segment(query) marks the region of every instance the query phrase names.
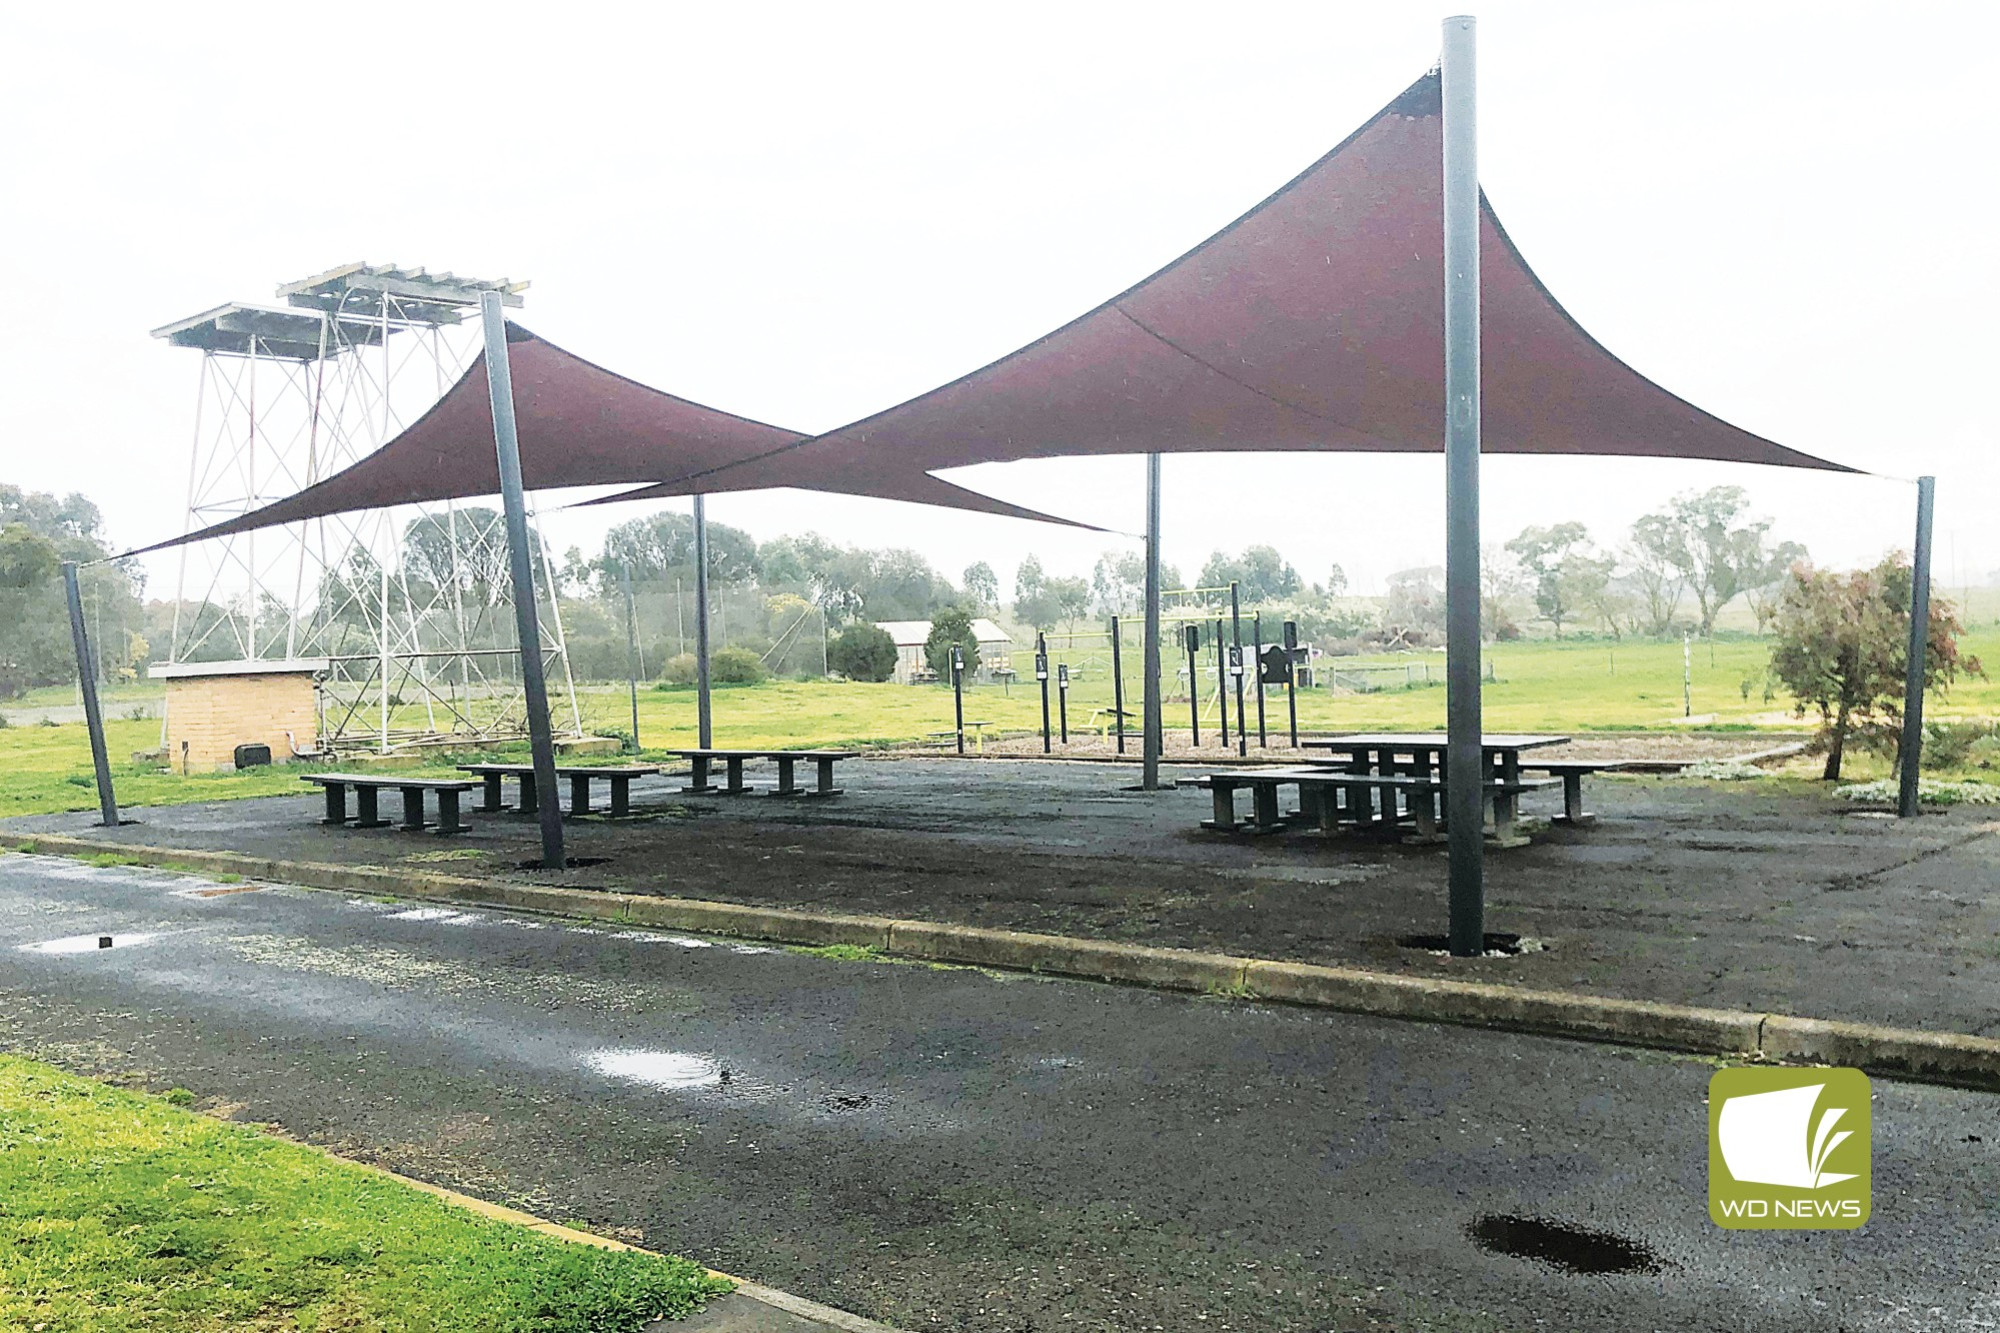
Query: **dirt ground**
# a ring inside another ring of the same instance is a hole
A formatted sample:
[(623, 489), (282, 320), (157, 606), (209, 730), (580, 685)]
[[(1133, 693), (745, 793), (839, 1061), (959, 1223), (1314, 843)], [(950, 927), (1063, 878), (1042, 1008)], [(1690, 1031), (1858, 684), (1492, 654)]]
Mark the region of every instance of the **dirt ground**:
[[(865, 760), (843, 766), (845, 795), (825, 802), (682, 796), (668, 777), (635, 785), (636, 819), (574, 821), (570, 854), (604, 859), (560, 877), (579, 886), (946, 921), (1400, 971), (1445, 974), (1623, 996), (1984, 1033), (2000, 1029), (2000, 816), (1968, 807), (1907, 822), (1753, 784), (1620, 775), (1593, 780), (1586, 795), (1601, 821), (1589, 829), (1541, 829), (1531, 846), (1487, 857), (1488, 929), (1528, 936), (1536, 948), (1512, 957), (1454, 961), (1401, 941), (1445, 929), (1443, 850), (1312, 832), (1249, 840), (1200, 832), (1209, 796), (1192, 789), (1139, 793), (1128, 766), (1012, 760)], [(228, 849), (303, 860), (406, 865), (500, 878), (540, 877), (519, 867), (537, 854), (535, 825), (514, 815), (479, 817), (463, 838), (322, 827), (316, 794), (134, 811), (139, 823), (109, 832), (84, 814), (13, 819), (8, 828), (58, 830), (147, 844)], [(1524, 806), (1529, 817), (1556, 813), (1560, 795), (1539, 791)]]

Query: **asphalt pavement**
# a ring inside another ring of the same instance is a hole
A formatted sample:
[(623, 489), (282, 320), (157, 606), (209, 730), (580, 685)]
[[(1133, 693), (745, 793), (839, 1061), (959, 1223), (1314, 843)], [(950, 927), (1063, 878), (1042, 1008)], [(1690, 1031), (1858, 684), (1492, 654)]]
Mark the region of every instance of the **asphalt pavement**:
[(0, 857), (0, 1045), (82, 1070), (193, 1090), (200, 1103), (428, 1180), (659, 1248), (909, 1329), (1991, 1329), (2000, 1319), (2000, 1099), (1972, 1092), (1876, 1082), (1873, 1219), (1859, 1232), (1723, 1232), (1705, 1214), (1707, 1062), (1607, 1047), (963, 970), (831, 958), (720, 941), (11, 855)]

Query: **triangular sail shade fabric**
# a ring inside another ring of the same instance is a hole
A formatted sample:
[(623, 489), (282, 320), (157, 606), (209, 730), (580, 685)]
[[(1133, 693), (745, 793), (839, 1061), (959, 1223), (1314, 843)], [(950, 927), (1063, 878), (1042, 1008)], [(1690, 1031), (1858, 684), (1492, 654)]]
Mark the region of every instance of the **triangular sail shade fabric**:
[[(508, 336), (524, 484), (528, 489), (647, 483), (685, 469), (704, 469), (763, 454), (805, 438), (801, 433), (738, 417), (643, 385), (597, 366), (510, 322)], [(427, 413), (396, 438), (344, 470), (281, 501), (131, 554), (356, 510), (493, 495), (500, 491), (484, 354)], [(1065, 523), (917, 472), (860, 494)], [(810, 489), (846, 491), (839, 480), (799, 483)]]
[[(1421, 78), (1352, 136), (1239, 220), (1137, 286), (1021, 350), (919, 398), (813, 439), (779, 445), (759, 459), (688, 471), (626, 498), (839, 481), (844, 490), (887, 488), (914, 473), (982, 463), (1061, 455), (1296, 450), (1438, 452), (1443, 438), (1442, 114), (1436, 73)], [(1488, 453), (1682, 457), (1851, 471), (1734, 427), (1652, 383), (1603, 348), (1569, 316), (1529, 268), (1482, 197), (1483, 450)]]

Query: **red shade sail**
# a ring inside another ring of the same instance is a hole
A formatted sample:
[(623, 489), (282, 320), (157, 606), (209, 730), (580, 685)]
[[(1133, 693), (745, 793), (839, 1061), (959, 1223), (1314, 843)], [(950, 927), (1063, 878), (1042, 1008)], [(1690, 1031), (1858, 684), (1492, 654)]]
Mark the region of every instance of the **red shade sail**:
[[(969, 464), (1069, 455), (1234, 451), (1441, 452), (1443, 435), (1442, 119), (1438, 76), (1423, 76), (1350, 137), (1239, 220), (1141, 283), (1036, 342), (936, 390), (816, 438), (707, 408), (622, 378), (513, 325), (509, 330), (524, 474), (530, 489), (632, 482), (623, 499), (789, 487), (920, 502), (1028, 518), (1049, 518), (928, 475)], [(1677, 457), (1854, 471), (1734, 427), (1652, 383), (1597, 343), (1539, 282), (1482, 197), (1482, 440), (1485, 453)], [(417, 423), (367, 459), (291, 498), (161, 546), (357, 509), (491, 494), (498, 490), (483, 358)]]
[[(1056, 455), (1298, 450), (1440, 452), (1443, 438), (1442, 120), (1438, 77), (1419, 80), (1341, 145), (1236, 222), (1138, 285), (1034, 343), (939, 389), (825, 435), (775, 446), (760, 458), (689, 471), (630, 497), (838, 482), (844, 489), (880, 494), (927, 470)], [(1595, 342), (1542, 285), (1482, 198), (1483, 451), (1487, 452), (1681, 457), (1852, 471), (1734, 427), (1652, 383)]]
[[(531, 489), (648, 482), (687, 470), (712, 469), (802, 440), (803, 434), (734, 415), (647, 387), (583, 359), (512, 323), (508, 335), (524, 485)], [(345, 512), (498, 494), (499, 484), (490, 401), (483, 354), (426, 414), (389, 443), (342, 471), (284, 500), (131, 554)], [(886, 487), (857, 493), (1033, 519), (1049, 517), (919, 473)], [(819, 490), (850, 491), (837, 479), (795, 483)]]

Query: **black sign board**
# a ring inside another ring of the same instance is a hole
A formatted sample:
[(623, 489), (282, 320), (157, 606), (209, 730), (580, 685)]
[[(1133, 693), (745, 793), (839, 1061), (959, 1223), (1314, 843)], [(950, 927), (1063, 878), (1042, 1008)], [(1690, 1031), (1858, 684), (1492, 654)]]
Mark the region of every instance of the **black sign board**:
[(1228, 670), (1231, 675), (1239, 677), (1243, 675), (1244, 671), (1241, 645), (1231, 644), (1228, 649)]
[(1259, 680), (1266, 685), (1279, 685), (1288, 683), (1290, 678), (1288, 670), (1289, 656), (1287, 649), (1279, 645), (1267, 645), (1258, 659)]
[(1059, 688), (1066, 690), (1069, 684), (1069, 669), (1066, 663), (1061, 663), (1057, 667)]
[(1040, 680), (1047, 680), (1049, 675), (1047, 655), (1043, 653), (1037, 653), (1035, 657), (1035, 679)]

